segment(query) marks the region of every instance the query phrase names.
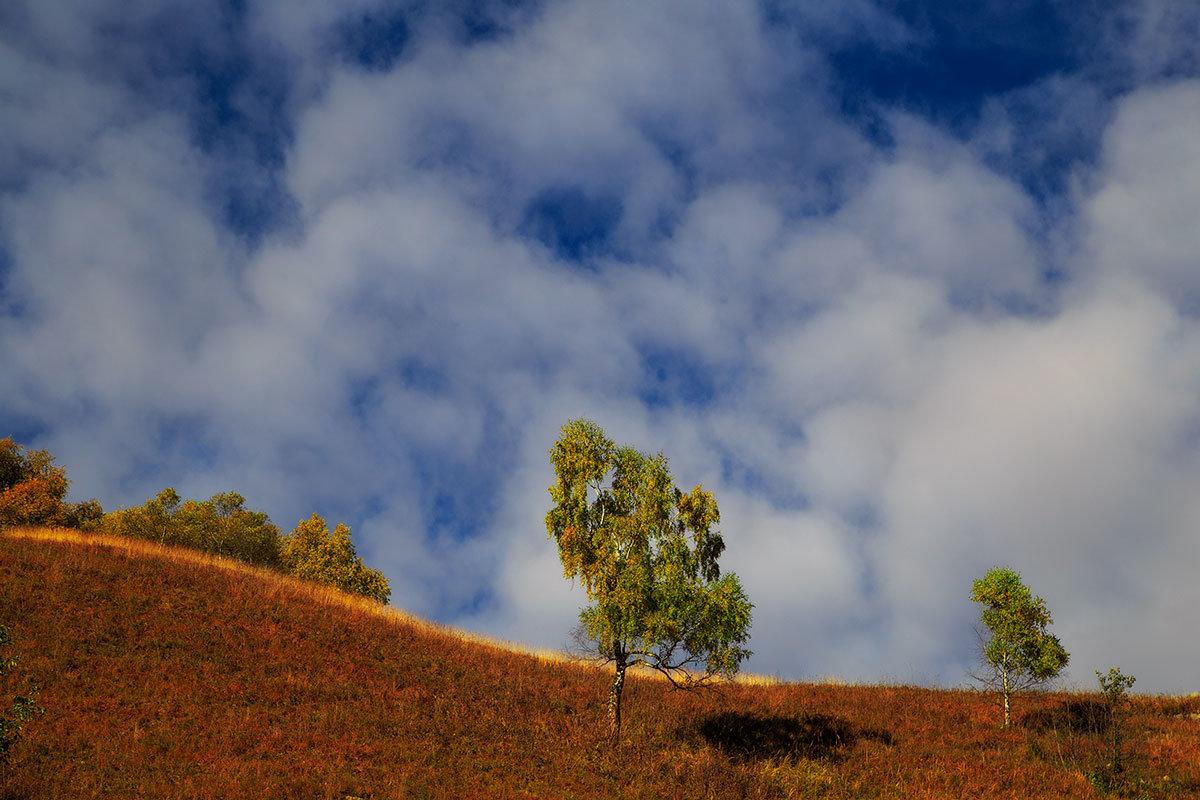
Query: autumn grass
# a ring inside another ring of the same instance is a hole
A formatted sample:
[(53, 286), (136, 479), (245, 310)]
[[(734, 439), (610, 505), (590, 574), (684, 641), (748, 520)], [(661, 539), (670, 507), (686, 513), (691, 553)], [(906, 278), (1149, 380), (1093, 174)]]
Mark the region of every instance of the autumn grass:
[[(129, 553), (167, 560), (178, 564), (211, 566), (251, 574), (266, 582), (286, 584), (293, 591), (306, 596), (315, 602), (350, 610), (355, 613), (379, 616), (423, 629), (443, 633), (464, 641), (531, 656), (540, 660), (594, 668), (598, 666), (587, 659), (554, 649), (531, 647), (526, 644), (428, 621), (393, 606), (385, 605), (363, 596), (344, 592), (329, 586), (298, 579), (269, 568), (250, 565), (240, 560), (219, 556), (188, 548), (167, 546), (145, 540), (62, 528), (19, 527), (3, 531), (5, 535), (45, 541), (81, 543), (124, 550)], [(773, 685), (782, 681), (778, 678), (740, 672), (733, 680), (752, 685)], [(635, 667), (630, 671), (655, 680), (667, 680), (660, 673), (649, 668)]]
[[(673, 692), (664, 681), (630, 678), (623, 740), (615, 747), (603, 736), (607, 673), (569, 661), (559, 653), (531, 652), (432, 624), (393, 609), (242, 564), (199, 553), (61, 531), (26, 530), (0, 534), (0, 621), (10, 626), (22, 662), (15, 679), (39, 683), (46, 714), (29, 723), (0, 786), (3, 800), (68, 797), (225, 798), (229, 797), (318, 798), (1091, 798), (1103, 796), (1093, 773), (1104, 753), (1105, 730), (1097, 694), (1035, 694), (1019, 698), (1014, 728), (1002, 732), (993, 698), (976, 692), (909, 687), (787, 683), (760, 675), (697, 694)], [(1127, 780), (1109, 789), (1130, 797), (1197, 797), (1200, 788), (1200, 698), (1137, 697), (1125, 722), (1138, 734)]]

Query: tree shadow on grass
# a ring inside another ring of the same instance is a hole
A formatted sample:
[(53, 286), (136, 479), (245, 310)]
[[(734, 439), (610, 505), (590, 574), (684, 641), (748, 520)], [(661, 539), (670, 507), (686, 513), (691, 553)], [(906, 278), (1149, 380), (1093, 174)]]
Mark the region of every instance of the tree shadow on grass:
[(1112, 723), (1111, 710), (1107, 704), (1101, 701), (1085, 699), (1065, 701), (1051, 708), (1037, 709), (1026, 714), (1021, 721), (1024, 726), (1040, 732), (1057, 731), (1081, 734), (1102, 734), (1108, 731)]
[(757, 714), (745, 712), (723, 712), (706, 717), (699, 726), (698, 731), (701, 738), (711, 744), (721, 747), (730, 757), (740, 760), (785, 759), (812, 759), (839, 760), (860, 739), (868, 739), (891, 745), (893, 740), (889, 732), (860, 728), (841, 718), (820, 714), (799, 717)]

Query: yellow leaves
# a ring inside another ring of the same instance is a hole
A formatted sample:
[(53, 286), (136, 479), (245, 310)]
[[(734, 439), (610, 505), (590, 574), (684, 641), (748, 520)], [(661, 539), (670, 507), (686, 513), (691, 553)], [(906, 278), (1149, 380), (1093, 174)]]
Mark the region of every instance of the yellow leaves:
[(314, 513), (309, 520), (302, 520), (284, 540), (280, 558), (281, 567), (287, 572), (301, 578), (333, 586), (347, 592), (367, 596), (386, 604), (391, 593), (387, 579), (377, 570), (367, 568), (357, 555), (347, 526), (339, 523), (331, 534), (323, 518)]
[(698, 485), (687, 495), (675, 487), (664, 454), (645, 454), (631, 447), (616, 447), (593, 422), (579, 420), (568, 423), (550, 453), (556, 481), (549, 491), (555, 504), (545, 517), (548, 534), (557, 543), (565, 577), (578, 579), (593, 603), (582, 614), (590, 639), (608, 656), (621, 660), (613, 648), (646, 653), (651, 660), (668, 659), (674, 666), (656, 662), (656, 667), (678, 668), (677, 656), (692, 664), (694, 658), (732, 674), (749, 652), (739, 646), (746, 639), (751, 606), (734, 579), (719, 587), (714, 584), (720, 574), (716, 562), (725, 545), (713, 527), (720, 519), (715, 496)]
[(707, 531), (719, 522), (719, 514), (714, 494), (704, 491), (701, 485), (697, 485), (689, 495), (680, 494), (676, 501), (679, 517), (685, 521), (686, 526), (696, 531)]

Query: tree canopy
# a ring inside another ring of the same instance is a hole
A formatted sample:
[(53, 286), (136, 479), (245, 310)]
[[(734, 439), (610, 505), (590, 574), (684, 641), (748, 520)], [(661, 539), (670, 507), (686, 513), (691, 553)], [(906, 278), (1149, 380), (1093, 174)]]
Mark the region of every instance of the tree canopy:
[(715, 497), (700, 486), (685, 494), (674, 485), (666, 457), (616, 445), (597, 424), (584, 419), (566, 423), (550, 454), (557, 481), (549, 490), (554, 503), (546, 517), (547, 531), (557, 544), (565, 576), (579, 581), (591, 603), (580, 612), (582, 634), (596, 654), (616, 665), (609, 701), (610, 728), (619, 733), (621, 692), (626, 668), (640, 664), (659, 671), (679, 687), (694, 687), (720, 675), (733, 676), (750, 653), (743, 645), (748, 639), (752, 608), (735, 574), (721, 575), (718, 560), (726, 545), (715, 527), (720, 517)]
[(189, 547), (263, 566), (277, 566), (281, 546), (278, 528), (272, 523), (266, 513), (245, 508), (245, 497), (235, 492), (216, 493), (207, 501), (183, 500), (173, 488), (168, 487), (140, 507), (118, 510), (105, 515), (98, 527), (108, 533), (153, 541), (169, 545)]

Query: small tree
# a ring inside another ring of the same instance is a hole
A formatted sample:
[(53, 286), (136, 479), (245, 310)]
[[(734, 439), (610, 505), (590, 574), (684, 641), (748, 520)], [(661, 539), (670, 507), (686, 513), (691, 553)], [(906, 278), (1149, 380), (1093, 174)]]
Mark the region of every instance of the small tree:
[(174, 517), (182, 501), (180, 495), (171, 487), (167, 487), (140, 507), (115, 510), (106, 514), (101, 523), (101, 529), (106, 533), (157, 542), (161, 544), (184, 545), (174, 523)]
[(173, 488), (168, 487), (140, 507), (114, 511), (104, 516), (97, 527), (111, 534), (143, 539), (174, 546), (188, 547), (262, 566), (277, 566), (280, 557), (281, 539), (279, 530), (264, 512), (246, 509), (244, 497), (234, 492), (214, 494), (208, 501), (183, 500)]
[(331, 534), (324, 520), (314, 513), (309, 520), (300, 522), (295, 529), (284, 538), (280, 559), (280, 568), (296, 577), (333, 586), (344, 591), (369, 597), (386, 604), (390, 597), (390, 586), (382, 572), (367, 567), (357, 555), (347, 526), (338, 524)]
[[(38, 689), (35, 685), (29, 691), (27, 696), (14, 696), (6, 709), (0, 709), (0, 767), (8, 762), (12, 748), (19, 739), (24, 723), (44, 711), (35, 703)], [(0, 678), (9, 673), (15, 668), (19, 660), (17, 656), (0, 655)], [(9, 648), (12, 642), (10, 632), (6, 626), (0, 626), (0, 648)]]
[(546, 516), (548, 535), (556, 541), (565, 577), (579, 579), (591, 603), (580, 612), (581, 634), (594, 654), (616, 665), (608, 702), (609, 731), (615, 736), (620, 733), (622, 689), (627, 668), (641, 664), (661, 672), (677, 687), (694, 688), (719, 675), (732, 676), (751, 652), (742, 646), (748, 638), (752, 608), (735, 574), (720, 575), (718, 559), (726, 545), (714, 528), (720, 517), (714, 496), (698, 487), (684, 495), (673, 483), (663, 454), (647, 455), (629, 447), (617, 447), (593, 421), (569, 421), (550, 453), (557, 480), (549, 489), (554, 505)]
[(1119, 668), (1110, 668), (1107, 675), (1095, 671), (1100, 687), (1110, 711), (1114, 713), (1121, 709), (1129, 699), (1127, 693), (1136, 681), (1136, 677), (1124, 675)]
[(65, 503), (65, 499), (70, 483), (63, 468), (54, 466), (54, 458), (45, 450), (27, 450), (8, 437), (0, 440), (0, 528), (19, 525), (32, 526), (37, 525), (79, 527), (92, 527), (102, 512), (95, 499), (76, 504)]
[(209, 501), (186, 501), (178, 508), (174, 518), (184, 542), (188, 545), (205, 551), (238, 559), (248, 563), (265, 566), (276, 566), (279, 562), (282, 541), (279, 530), (269, 519), (267, 513), (244, 508), (246, 498), (235, 492), (214, 494)]
[(1107, 675), (1095, 671), (1101, 690), (1104, 695), (1108, 710), (1109, 722), (1109, 757), (1107, 767), (1110, 782), (1118, 780), (1125, 767), (1124, 762), (1122, 720), (1120, 715), (1129, 700), (1127, 693), (1136, 681), (1135, 677), (1124, 675), (1119, 668), (1110, 668)]
[(1021, 581), (1019, 573), (1006, 568), (992, 567), (984, 577), (974, 582), (970, 598), (983, 606), (981, 621), (986, 630), (982, 635), (982, 656), (985, 671), (972, 677), (1001, 694), (1005, 729), (1010, 725), (1010, 703), (1013, 693), (1043, 684), (1057, 676), (1068, 662), (1069, 656), (1057, 638), (1047, 631), (1052, 619), (1042, 598), (1032, 596), (1030, 591)]

